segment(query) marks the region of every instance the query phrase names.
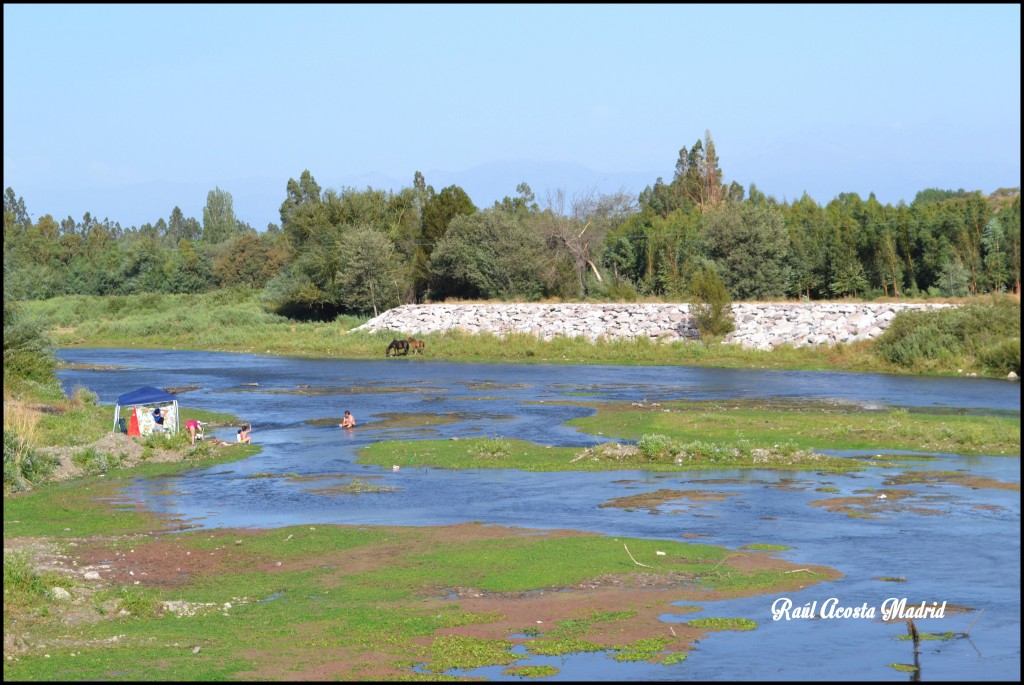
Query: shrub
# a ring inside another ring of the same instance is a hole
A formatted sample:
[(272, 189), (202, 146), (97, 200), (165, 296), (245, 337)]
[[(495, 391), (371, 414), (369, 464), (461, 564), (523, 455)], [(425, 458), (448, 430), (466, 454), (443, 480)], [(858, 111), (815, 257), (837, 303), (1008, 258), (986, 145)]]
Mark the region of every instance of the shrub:
[(36, 450), (25, 440), (12, 430), (4, 429), (4, 492), (22, 492), (30, 489), (32, 484), (37, 484), (46, 480), (53, 474), (59, 462), (56, 457), (42, 453)]
[(642, 456), (648, 461), (657, 462), (670, 461), (675, 453), (675, 448), (674, 441), (670, 438), (663, 435), (656, 434), (642, 436), (638, 443), (638, 447)]
[(1002, 374), (1008, 374), (1012, 371), (1019, 376), (1021, 371), (1021, 356), (1020, 337), (1001, 341), (981, 349), (978, 353), (978, 361), (987, 369)]
[(878, 338), (874, 349), (886, 361), (905, 368), (961, 365), (966, 357), (978, 357), (987, 367), (1007, 373), (1015, 365), (1019, 371), (1020, 304), (1014, 298), (1000, 297), (956, 307), (951, 307), (927, 311), (909, 311), (898, 314), (883, 335)]
[(715, 269), (709, 265), (705, 265), (694, 272), (690, 287), (692, 298), (690, 312), (702, 339), (710, 337), (721, 337), (733, 331), (735, 326), (730, 304), (730, 298), (727, 288)]
[(96, 450), (93, 446), (74, 454), (71, 461), (88, 475), (93, 475), (104, 473), (121, 465), (124, 455), (116, 456)]

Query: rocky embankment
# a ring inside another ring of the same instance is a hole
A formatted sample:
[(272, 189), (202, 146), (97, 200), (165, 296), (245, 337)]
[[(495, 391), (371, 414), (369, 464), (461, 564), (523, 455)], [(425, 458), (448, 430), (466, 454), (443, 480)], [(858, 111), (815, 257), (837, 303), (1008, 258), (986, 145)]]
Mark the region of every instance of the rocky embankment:
[[(450, 304), (404, 305), (387, 311), (354, 330), (389, 331), (400, 337), (459, 329), (471, 333), (489, 333), (499, 336), (515, 333), (531, 334), (549, 340), (557, 336), (582, 337), (592, 340), (603, 338), (647, 338), (664, 341), (695, 340), (700, 338), (686, 304), (573, 304), (514, 303), (510, 304)], [(899, 312), (953, 306), (940, 304), (857, 303), (739, 303), (731, 305), (736, 329), (722, 341), (745, 347), (768, 350), (783, 344), (798, 346), (846, 343), (875, 338), (880, 335)]]

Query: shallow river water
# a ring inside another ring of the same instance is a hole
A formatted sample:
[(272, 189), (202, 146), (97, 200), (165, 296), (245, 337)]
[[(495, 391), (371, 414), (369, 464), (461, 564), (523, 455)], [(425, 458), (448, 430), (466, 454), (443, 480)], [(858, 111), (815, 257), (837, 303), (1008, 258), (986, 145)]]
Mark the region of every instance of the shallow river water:
[[(606, 441), (565, 426), (564, 422), (592, 411), (558, 402), (621, 400), (649, 403), (677, 399), (751, 399), (823, 400), (875, 408), (904, 407), (912, 411), (1020, 415), (1019, 384), (978, 378), (928, 378), (830, 372), (731, 370), (673, 366), (656, 367), (483, 364), (396, 359), (359, 361), (195, 352), (73, 349), (58, 353), (67, 362), (117, 366), (113, 369), (60, 371), (67, 392), (80, 385), (98, 393), (101, 403), (114, 405), (117, 396), (145, 385), (176, 388), (199, 386), (178, 396), (183, 406), (230, 413), (254, 424), (253, 438), (263, 452), (244, 461), (184, 473), (168, 479), (134, 481), (126, 493), (152, 510), (183, 518), (195, 526), (268, 528), (301, 524), (442, 525), (473, 521), (538, 529), (577, 529), (612, 535), (679, 541), (683, 535), (700, 535), (695, 541), (734, 548), (755, 543), (786, 545), (780, 556), (795, 563), (832, 566), (845, 576), (786, 596), (796, 609), (810, 603), (873, 608), (875, 618), (772, 619), (777, 595), (702, 603), (703, 612), (662, 615), (666, 625), (706, 616), (745, 617), (758, 622), (754, 631), (713, 633), (699, 643), (684, 662), (670, 666), (617, 662), (600, 653), (524, 660), (516, 665), (555, 665), (560, 673), (545, 680), (923, 680), (1020, 680), (1020, 490), (978, 489), (943, 483), (902, 485), (915, 496), (877, 518), (857, 518), (808, 503), (886, 487), (884, 480), (906, 469), (871, 468), (848, 475), (762, 471), (726, 471), (670, 474), (639, 471), (535, 473), (489, 469), (450, 471), (417, 466), (412, 456), (395, 471), (355, 464), (357, 449), (375, 441), (478, 437), (522, 438), (544, 445), (583, 446)], [(896, 639), (907, 632), (905, 624), (878, 621), (887, 598), (970, 608), (915, 622), (922, 633), (969, 632), (969, 638), (921, 642), (917, 676), (893, 670), (889, 663), (914, 664), (912, 643)], [(959, 471), (1020, 484), (1020, 457), (938, 454), (935, 461), (915, 463), (910, 469)], [(722, 501), (631, 510), (598, 506), (611, 499), (663, 489), (708, 489), (733, 494)], [(314, 490), (357, 477), (396, 490), (352, 496), (322, 495)], [(417, 428), (388, 428), (387, 419), (394, 414), (443, 415), (449, 423)], [(481, 676), (491, 680), (522, 680), (494, 667), (451, 674)], [(361, 422), (357, 431), (342, 431), (336, 426), (346, 408)], [(324, 477), (311, 482), (280, 478), (246, 478), (255, 473)], [(212, 431), (214, 436), (233, 441), (234, 428)]]

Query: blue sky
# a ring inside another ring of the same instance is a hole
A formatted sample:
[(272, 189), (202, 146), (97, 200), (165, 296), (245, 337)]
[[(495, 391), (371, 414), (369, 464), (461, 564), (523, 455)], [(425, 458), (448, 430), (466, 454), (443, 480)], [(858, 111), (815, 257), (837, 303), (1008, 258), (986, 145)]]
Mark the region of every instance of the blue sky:
[(323, 188), (408, 187), (418, 169), (436, 189), (458, 182), (478, 206), (488, 206), (526, 180), (541, 201), (550, 193), (635, 192), (673, 174), (678, 152), (711, 131), (725, 179), (791, 201), (806, 193), (822, 204), (844, 192), (873, 193), (884, 203), (910, 202), (924, 188), (982, 190), (1020, 186), (1020, 5), (956, 5), (86, 5), (4, 4), (4, 186), (24, 198), (31, 214), (80, 219), (85, 212), (130, 226), (168, 217), (174, 206), (201, 220), (207, 193), (217, 187), (232, 194), (236, 216), (259, 230), (278, 221), (287, 181), (308, 169)]

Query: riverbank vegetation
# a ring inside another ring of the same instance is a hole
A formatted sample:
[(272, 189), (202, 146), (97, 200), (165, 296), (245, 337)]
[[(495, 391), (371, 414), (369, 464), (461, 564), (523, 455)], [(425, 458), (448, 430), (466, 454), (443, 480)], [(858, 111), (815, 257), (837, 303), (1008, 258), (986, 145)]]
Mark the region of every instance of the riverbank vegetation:
[[(489, 333), (472, 334), (456, 330), (422, 335), (428, 354), (401, 360), (508, 361), (531, 363), (567, 363), (684, 365), (771, 369), (835, 370), (890, 373), (975, 374), (1004, 377), (1011, 371), (1020, 372), (1020, 302), (1007, 295), (957, 301), (962, 305), (919, 315), (902, 311), (879, 340), (832, 346), (782, 346), (768, 352), (709, 341), (653, 342), (647, 338), (590, 341), (584, 338), (556, 338), (548, 342), (526, 333), (499, 337)], [(368, 319), (343, 314), (330, 322), (297, 321), (269, 311), (257, 292), (235, 288), (202, 295), (73, 296), (19, 303), (25, 317), (49, 336), (53, 345), (66, 347), (191, 349), (214, 351), (365, 359), (380, 358), (394, 334), (352, 330)]]

